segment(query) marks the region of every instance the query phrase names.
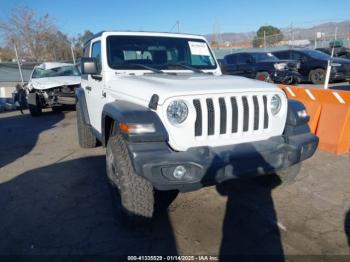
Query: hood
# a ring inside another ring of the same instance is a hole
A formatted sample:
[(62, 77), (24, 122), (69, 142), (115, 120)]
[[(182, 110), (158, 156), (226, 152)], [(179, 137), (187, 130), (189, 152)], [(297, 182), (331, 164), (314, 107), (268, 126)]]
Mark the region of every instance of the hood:
[(37, 78), (32, 78), (29, 83), (28, 85), (32, 85), (35, 89), (39, 89), (41, 90), (48, 89), (60, 86), (71, 85), (77, 85), (81, 83), (81, 77), (79, 76), (61, 76), (57, 77)]
[(349, 59), (341, 58), (336, 58), (336, 57), (332, 59), (333, 64), (334, 63), (347, 64), (347, 65), (350, 64), (350, 60)]
[(147, 104), (154, 93), (159, 96), (159, 104), (163, 104), (166, 99), (171, 97), (191, 95), (214, 94), (249, 92), (258, 92), (263, 90), (270, 91), (274, 91), (278, 92), (279, 89), (273, 84), (237, 76), (224, 75), (214, 76), (216, 75), (194, 74), (171, 75), (167, 74), (149, 74), (140, 76), (130, 75), (122, 75), (114, 76), (111, 80), (107, 82), (107, 89), (114, 90), (120, 94), (130, 96)]
[(288, 68), (296, 68), (298, 64), (299, 63), (295, 60), (279, 59), (281, 60), (267, 60), (259, 62), (258, 64), (268, 65), (272, 65), (282, 63), (286, 63)]

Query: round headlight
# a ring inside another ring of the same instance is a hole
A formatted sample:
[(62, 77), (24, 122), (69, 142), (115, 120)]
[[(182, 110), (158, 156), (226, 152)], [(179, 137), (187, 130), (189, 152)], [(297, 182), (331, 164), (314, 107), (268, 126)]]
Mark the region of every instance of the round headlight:
[(172, 102), (171, 102), (167, 108), (167, 115), (168, 119), (171, 123), (176, 125), (179, 124), (180, 124), (185, 121), (188, 115), (188, 108), (185, 102), (181, 100), (176, 100)]
[(271, 99), (270, 106), (271, 111), (273, 115), (277, 115), (281, 109), (282, 103), (281, 99), (278, 95), (274, 95)]

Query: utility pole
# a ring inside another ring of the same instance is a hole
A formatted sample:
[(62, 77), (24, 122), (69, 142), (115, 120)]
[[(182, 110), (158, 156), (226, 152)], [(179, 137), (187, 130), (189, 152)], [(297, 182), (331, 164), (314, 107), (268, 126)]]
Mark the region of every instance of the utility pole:
[(178, 19), (176, 22), (169, 31), (170, 32), (172, 32), (173, 31), (175, 27), (177, 27), (177, 31), (179, 34), (180, 30), (180, 22)]
[(216, 48), (218, 48), (218, 43), (217, 28), (216, 24), (217, 23), (213, 24), (213, 38), (212, 42), (216, 44), (217, 45)]
[(315, 32), (315, 38), (314, 49), (318, 48), (317, 47), (317, 35), (318, 37), (317, 32)]
[(73, 51), (73, 47), (71, 44), (71, 53), (73, 61), (74, 66), (76, 64), (74, 50)]
[(24, 84), (24, 82), (21, 66), (21, 61), (20, 63), (19, 58), (16, 45), (14, 41), (13, 41), (15, 53), (17, 61), (19, 71), (22, 85), (23, 88)]
[(266, 53), (266, 33), (264, 30), (263, 34), (264, 40), (264, 50)]
[(294, 43), (294, 35), (293, 22), (291, 22), (290, 25), (290, 31), (291, 45), (293, 49)]

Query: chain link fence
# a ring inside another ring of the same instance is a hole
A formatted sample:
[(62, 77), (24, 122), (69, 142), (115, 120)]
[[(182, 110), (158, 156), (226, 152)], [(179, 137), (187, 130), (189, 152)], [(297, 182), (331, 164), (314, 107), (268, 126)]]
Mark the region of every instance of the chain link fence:
[(332, 43), (337, 42), (335, 43), (340, 44), (345, 48), (350, 48), (350, 30), (348, 33), (334, 34), (327, 34), (319, 32), (310, 33), (306, 37), (302, 34), (297, 31), (291, 33), (285, 34), (280, 34), (272, 35), (264, 37), (256, 37), (248, 40), (242, 41), (227, 41), (223, 40), (219, 43), (213, 49), (216, 56), (220, 59), (226, 55), (232, 53), (246, 51), (265, 51), (269, 52), (279, 50), (294, 48), (309, 48), (313, 49), (320, 48), (327, 48), (332, 46)]

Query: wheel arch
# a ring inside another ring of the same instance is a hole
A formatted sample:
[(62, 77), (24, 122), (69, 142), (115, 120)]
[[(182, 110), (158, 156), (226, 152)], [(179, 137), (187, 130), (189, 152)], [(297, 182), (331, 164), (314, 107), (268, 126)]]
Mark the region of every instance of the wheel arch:
[(129, 141), (134, 142), (147, 142), (168, 141), (168, 135), (163, 124), (158, 116), (154, 111), (149, 108), (136, 104), (127, 101), (123, 101), (119, 100), (105, 105), (102, 112), (101, 130), (102, 136), (102, 142), (105, 147), (112, 133), (116, 135), (119, 131), (119, 123), (134, 124), (153, 124), (155, 128), (155, 133), (133, 134), (127, 134), (123, 133), (124, 138)]

